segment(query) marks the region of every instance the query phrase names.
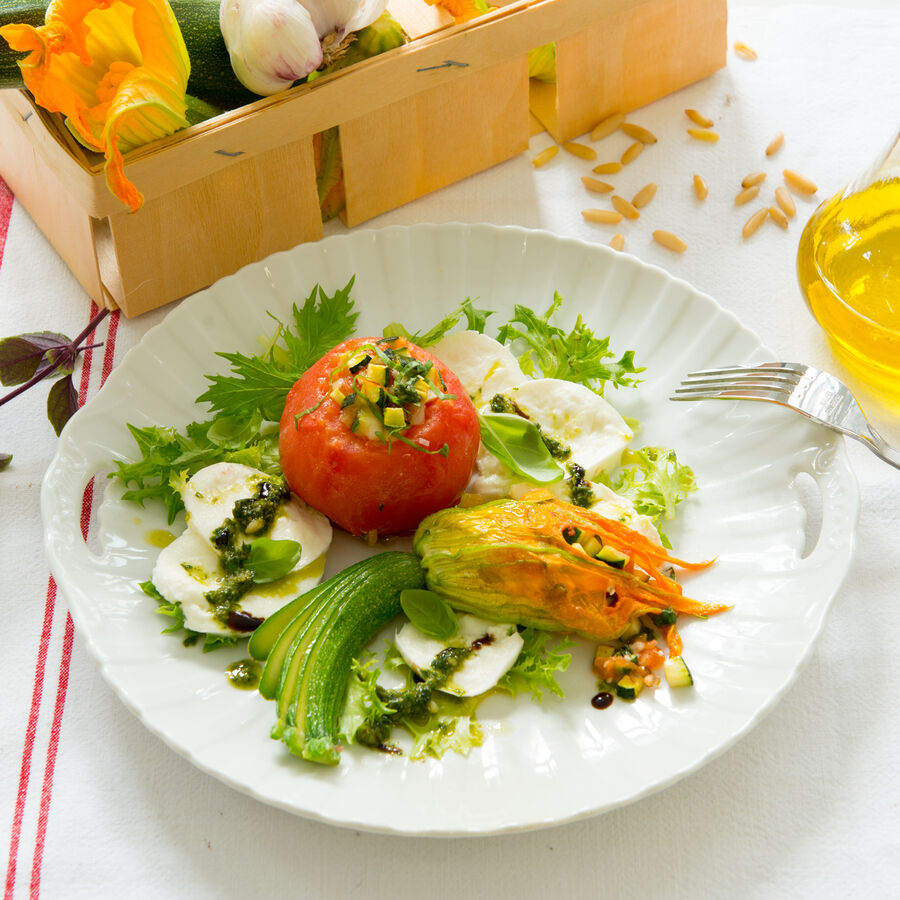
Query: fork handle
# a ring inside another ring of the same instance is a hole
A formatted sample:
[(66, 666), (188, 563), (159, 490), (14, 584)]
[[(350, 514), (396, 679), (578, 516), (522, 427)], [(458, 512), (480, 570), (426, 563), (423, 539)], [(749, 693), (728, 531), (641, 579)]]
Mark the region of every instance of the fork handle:
[(876, 429), (867, 423), (866, 427), (869, 434), (863, 434), (859, 435), (859, 440), (883, 460), (896, 468), (900, 469), (900, 452), (889, 445)]

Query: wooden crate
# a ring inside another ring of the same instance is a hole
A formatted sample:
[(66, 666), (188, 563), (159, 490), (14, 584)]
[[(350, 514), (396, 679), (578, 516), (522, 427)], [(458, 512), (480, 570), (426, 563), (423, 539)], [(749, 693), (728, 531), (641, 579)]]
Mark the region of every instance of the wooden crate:
[[(142, 209), (131, 215), (106, 188), (101, 157), (81, 148), (56, 118), (36, 107), (26, 92), (0, 91), (0, 172), (93, 300), (134, 316), (191, 293), (250, 262), (323, 235), (314, 175), (313, 135), (335, 125), (339, 128), (346, 192), (345, 222), (351, 227), (525, 151), (531, 129), (530, 107), (557, 141), (574, 138), (614, 111), (629, 111), (702, 78), (726, 64), (726, 0), (513, 0), (464, 25), (455, 25), (423, 0), (391, 0), (388, 7), (414, 38), (408, 44), (334, 74), (235, 110), (126, 154), (126, 173), (146, 197)], [(549, 41), (557, 42), (557, 85), (528, 84), (527, 52)]]

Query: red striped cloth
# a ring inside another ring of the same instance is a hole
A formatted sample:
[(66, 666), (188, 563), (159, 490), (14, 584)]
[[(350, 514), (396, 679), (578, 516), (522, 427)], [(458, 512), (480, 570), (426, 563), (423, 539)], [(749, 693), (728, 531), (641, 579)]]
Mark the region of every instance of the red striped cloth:
[[(54, 579), (49, 575), (44, 600), (44, 609), (40, 635), (22, 635), (23, 640), (36, 639), (30, 708), (24, 727), (23, 746), (18, 768), (18, 784), (12, 816), (3, 900), (13, 900), (13, 896), (24, 896), (26, 877), (28, 897), (39, 898), (44, 848), (50, 816), (55, 766), (62, 732), (74, 635), (72, 618), (66, 611), (57, 671), (48, 671), (48, 658), (53, 638), (54, 622), (60, 601)], [(86, 339), (85, 344), (102, 343), (102, 356), (98, 373), (95, 358), (100, 350), (88, 349), (83, 353), (79, 379), (78, 402), (81, 407), (104, 382), (114, 366), (119, 314), (116, 310)], [(0, 178), (0, 267), (12, 219), (14, 197), (8, 186)], [(37, 823), (32, 844), (25, 846), (23, 828), (26, 805), (38, 803)], [(90, 527), (93, 501), (93, 482), (86, 487), (82, 503), (81, 522), (82, 535), (86, 538)], [(48, 743), (42, 759), (36, 757), (36, 741), (40, 722), (51, 716)], [(49, 691), (55, 686), (51, 711), (44, 703), (45, 688)], [(97, 305), (91, 302), (87, 322), (99, 311)], [(15, 728), (18, 724), (10, 721), (6, 727)], [(29, 872), (27, 856), (31, 855)], [(44, 327), (35, 322), (35, 328)]]

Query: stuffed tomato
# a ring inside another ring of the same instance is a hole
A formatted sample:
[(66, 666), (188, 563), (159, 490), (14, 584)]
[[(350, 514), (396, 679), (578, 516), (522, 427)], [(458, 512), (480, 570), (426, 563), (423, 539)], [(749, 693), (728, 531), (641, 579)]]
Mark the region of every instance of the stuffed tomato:
[(424, 517), (458, 501), (471, 475), (480, 441), (479, 421), (474, 406), (456, 376), (427, 351), (403, 339), (354, 338), (336, 346), (305, 373), (289, 392), (280, 425), (279, 448), (283, 472), (292, 491), (349, 533), (386, 535), (413, 531)]

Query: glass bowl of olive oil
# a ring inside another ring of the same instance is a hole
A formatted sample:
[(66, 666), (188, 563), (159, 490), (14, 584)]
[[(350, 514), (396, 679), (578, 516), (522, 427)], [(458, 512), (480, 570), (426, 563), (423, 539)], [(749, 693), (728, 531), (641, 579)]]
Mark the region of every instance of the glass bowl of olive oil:
[(824, 201), (813, 214), (802, 233), (798, 250), (798, 275), (809, 309), (827, 334), (837, 356), (850, 372), (884, 398), (892, 408), (900, 409), (900, 133), (889, 149), (870, 169), (829, 200)]

